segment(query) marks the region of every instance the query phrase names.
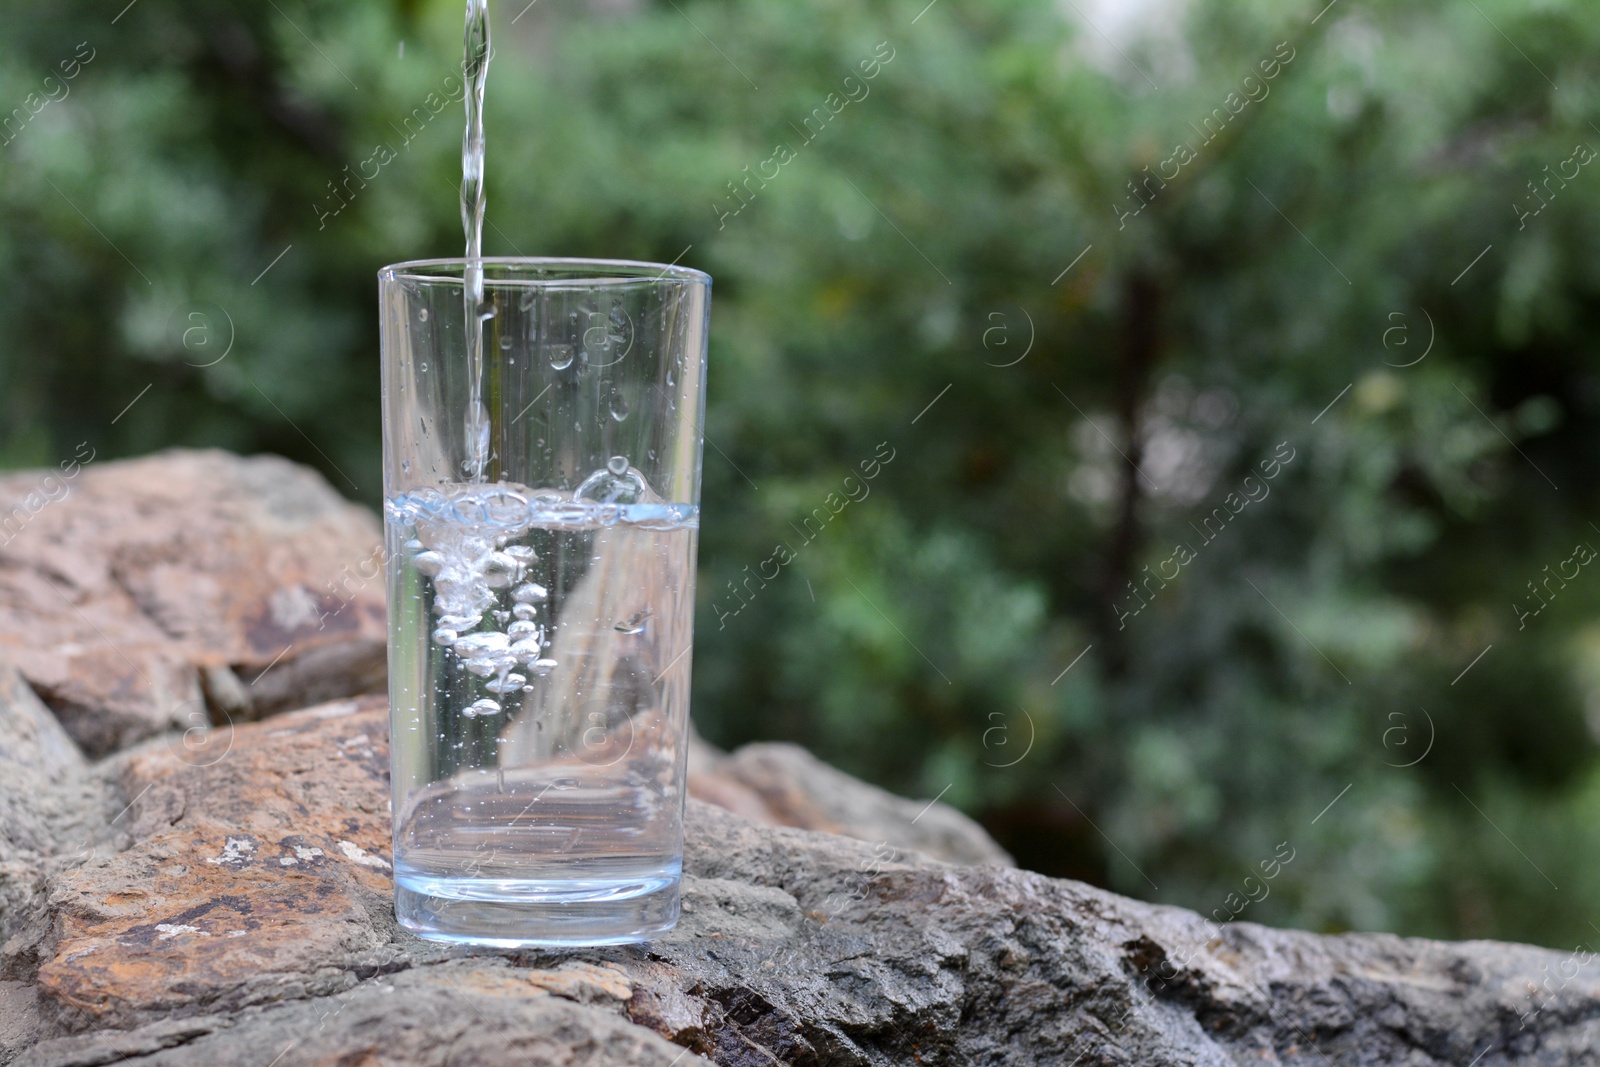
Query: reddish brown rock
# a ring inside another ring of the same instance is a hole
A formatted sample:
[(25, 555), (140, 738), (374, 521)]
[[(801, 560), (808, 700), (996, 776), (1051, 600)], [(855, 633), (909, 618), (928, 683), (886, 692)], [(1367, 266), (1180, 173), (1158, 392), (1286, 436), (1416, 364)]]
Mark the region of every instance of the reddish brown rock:
[(219, 452), (168, 452), (133, 461), (97, 462), (87, 447), (58, 470), (21, 472), (0, 477), (0, 644), (86, 752), (98, 756), (168, 729), (201, 729), (209, 722), (238, 721), (327, 698), (382, 688), (385, 632), (381, 529), (373, 514), (340, 498), (316, 473), (275, 457), (242, 458)]
[[(56, 920), (38, 977), (43, 994), (100, 1025), (115, 1026), (200, 1005), (216, 1007), (207, 991), (226, 990), (225, 1007), (338, 991), (348, 980), (341, 971), (319, 974), (312, 961), (350, 957), (378, 946), (368, 911), (383, 906), (389, 892), (386, 705), (380, 698), (336, 703), (248, 728), (213, 732), (213, 750), (200, 761), (179, 742), (135, 750), (121, 759), (121, 792), (135, 800), (131, 831), (137, 841), (125, 852), (97, 856), (57, 879), (48, 898)], [(249, 744), (235, 746), (229, 732), (248, 737)]]

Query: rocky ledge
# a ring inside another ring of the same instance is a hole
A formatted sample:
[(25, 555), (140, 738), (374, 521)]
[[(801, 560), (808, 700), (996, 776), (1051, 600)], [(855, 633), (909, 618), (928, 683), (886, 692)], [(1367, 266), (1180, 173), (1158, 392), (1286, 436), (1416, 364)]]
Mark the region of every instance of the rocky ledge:
[[(396, 926), (390, 906), (386, 706), (367, 689), (375, 588), (339, 595), (363, 621), (330, 635), (307, 609), (291, 620), (282, 589), (298, 587), (326, 614), (319, 583), (370, 556), (377, 525), (308, 474), (275, 460), (174, 454), (82, 472), (84, 493), (60, 497), (0, 549), (0, 594), (43, 617), (6, 617), (0, 645), (0, 797), (0, 1062), (24, 1065), (358, 1065), (1019, 1064), (1588, 1064), (1600, 1061), (1600, 981), (1565, 954), (1493, 942), (1454, 944), (1376, 935), (1320, 936), (1235, 922), (1222, 929), (1197, 915), (1014, 869), (978, 828), (944, 805), (895, 799), (782, 745), (695, 754), (691, 801), (682, 922), (649, 946), (564, 953), (469, 951), (419, 941)], [(127, 503), (202, 465), (205, 477), (261, 478), (306, 490), (316, 505), (291, 524), (240, 496), (154, 511)], [(271, 700), (231, 693), (220, 667), (242, 688), (304, 655), (311, 658)], [(212, 536), (189, 577), (155, 527)], [(105, 667), (122, 650), (125, 686), (68, 685), (86, 663)], [(140, 645), (79, 633), (78, 611), (139, 637)], [(150, 589), (181, 579), (207, 594), (166, 608)], [(205, 710), (202, 723), (168, 715), (160, 701), (177, 696)], [(294, 649), (270, 667), (264, 620)], [(137, 683), (159, 661), (173, 691)]]

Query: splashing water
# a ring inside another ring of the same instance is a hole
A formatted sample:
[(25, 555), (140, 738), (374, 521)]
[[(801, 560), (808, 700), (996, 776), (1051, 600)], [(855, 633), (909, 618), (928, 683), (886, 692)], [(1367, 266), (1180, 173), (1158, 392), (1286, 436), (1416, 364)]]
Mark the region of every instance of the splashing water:
[(488, 0), (467, 0), (464, 40), (464, 58), (466, 126), (463, 138), (461, 197), (461, 214), (466, 242), (464, 273), (464, 305), (469, 383), (468, 409), (465, 421), (468, 457), (465, 472), (474, 483), (483, 481), (488, 459), (491, 433), (488, 415), (482, 397), (483, 379), (483, 327), (494, 311), (485, 305), (481, 240), (486, 201), (484, 177), (485, 153), (483, 106), (491, 51)]

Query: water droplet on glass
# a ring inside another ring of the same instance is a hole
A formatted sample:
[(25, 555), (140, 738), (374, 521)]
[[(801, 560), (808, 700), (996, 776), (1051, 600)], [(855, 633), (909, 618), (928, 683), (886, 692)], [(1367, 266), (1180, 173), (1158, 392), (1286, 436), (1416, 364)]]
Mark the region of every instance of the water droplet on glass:
[(402, 469), (404, 473), (409, 473), (411, 468), (410, 465), (409, 460), (402, 460)]
[(636, 635), (644, 632), (647, 620), (654, 614), (650, 608), (645, 608), (613, 626), (617, 632), (628, 635)]
[(512, 347), (513, 343), (511, 338), (508, 336), (500, 338), (499, 347), (504, 351), (509, 351)]
[(623, 505), (638, 503), (645, 499), (649, 491), (641, 473), (629, 467), (625, 457), (615, 456), (608, 461), (607, 468), (590, 474), (574, 491), (573, 500), (580, 503), (617, 504)]
[(574, 362), (574, 346), (567, 344), (550, 345), (550, 365), (553, 369), (558, 371), (566, 369)]
[(424, 372), (428, 371), (428, 365), (425, 361), (419, 364), (419, 371)]
[(614, 395), (611, 403), (610, 412), (613, 419), (620, 423), (628, 417), (630, 410), (624, 396), (619, 392)]

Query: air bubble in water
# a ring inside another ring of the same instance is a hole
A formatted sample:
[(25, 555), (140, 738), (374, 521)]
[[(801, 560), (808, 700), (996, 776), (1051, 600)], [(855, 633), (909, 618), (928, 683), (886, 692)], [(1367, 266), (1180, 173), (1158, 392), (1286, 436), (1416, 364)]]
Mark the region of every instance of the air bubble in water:
[(515, 558), (504, 552), (495, 552), (490, 555), (484, 565), (484, 582), (491, 588), (503, 588), (512, 584), (522, 569), (521, 563)]
[(485, 698), (477, 701), (465, 708), (463, 714), (468, 717), (488, 716), (498, 714), (502, 711), (501, 705), (495, 700)]
[(510, 624), (506, 631), (507, 635), (515, 642), (519, 641), (524, 638), (530, 637), (537, 633), (540, 628), (536, 623), (525, 620), (519, 620)]
[(532, 604), (524, 603), (519, 603), (514, 605), (513, 609), (513, 615), (520, 620), (531, 620), (536, 616), (537, 610)]
[(441, 627), (434, 630), (432, 636), (432, 640), (437, 644), (447, 647), (453, 646), (459, 638), (457, 631), (445, 627)]
[(559, 665), (557, 661), (552, 659), (538, 659), (531, 666), (531, 673), (538, 675), (545, 675)]
[(418, 313), (418, 320), (425, 323), (429, 317), (429, 311), (425, 308), (421, 308)]
[(505, 652), (510, 644), (509, 639), (504, 633), (490, 632), (481, 632), (466, 635), (460, 638), (455, 647), (456, 653), (464, 658), (477, 659)]
[(502, 678), (498, 678), (485, 683), (485, 689), (491, 692), (503, 694), (518, 690), (526, 683), (526, 679), (522, 674), (514, 673), (508, 673)]
[(538, 552), (530, 546), (522, 545), (513, 545), (504, 549), (505, 554), (525, 564), (538, 558)]
[(444, 562), (443, 556), (436, 552), (430, 551), (425, 551), (417, 554), (413, 560), (413, 566), (420, 573), (428, 577), (435, 577), (441, 572)]
[(516, 588), (513, 592), (513, 600), (519, 604), (532, 604), (548, 599), (548, 592), (543, 586), (536, 583), (527, 583)]

